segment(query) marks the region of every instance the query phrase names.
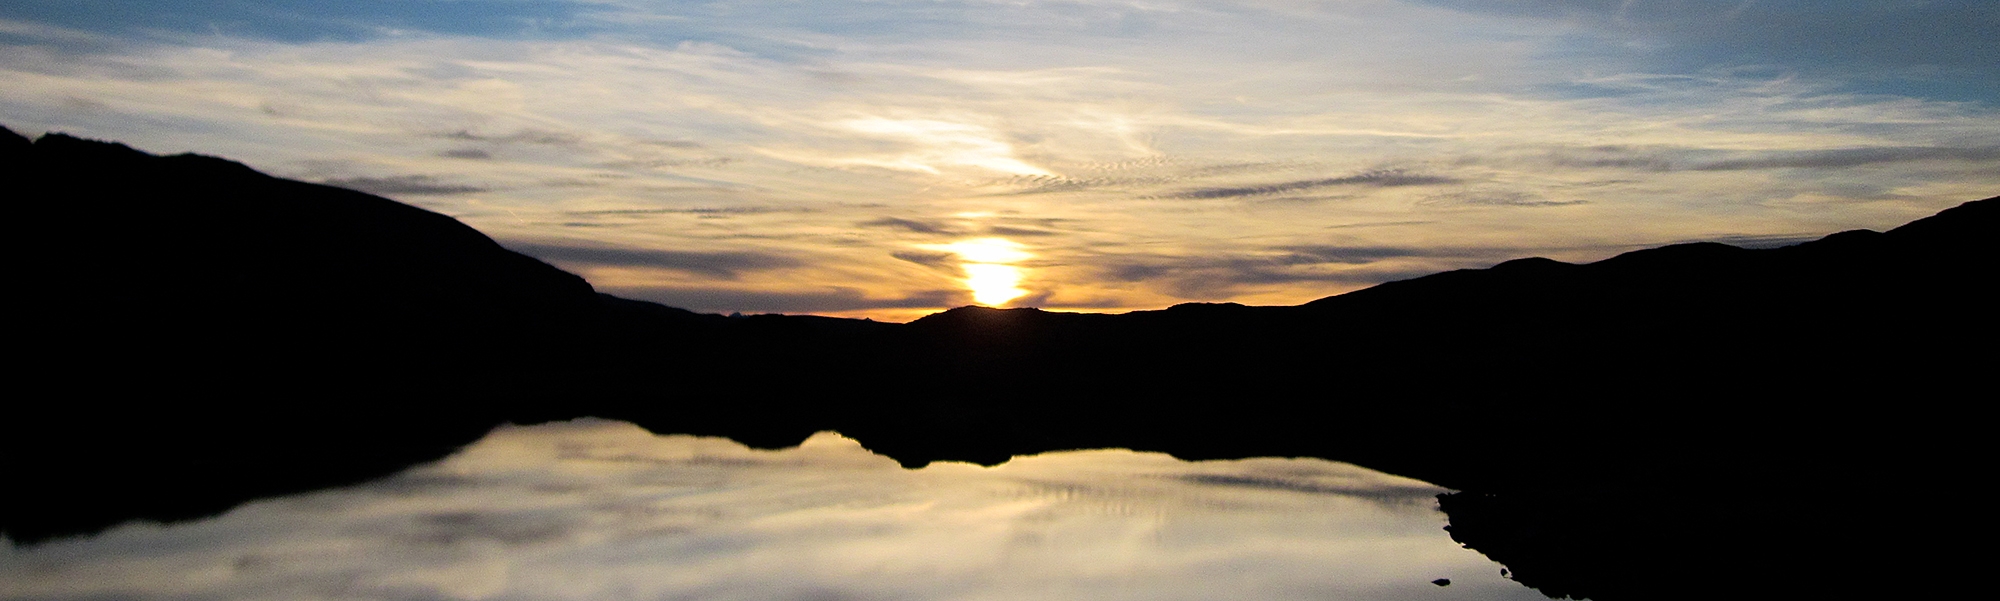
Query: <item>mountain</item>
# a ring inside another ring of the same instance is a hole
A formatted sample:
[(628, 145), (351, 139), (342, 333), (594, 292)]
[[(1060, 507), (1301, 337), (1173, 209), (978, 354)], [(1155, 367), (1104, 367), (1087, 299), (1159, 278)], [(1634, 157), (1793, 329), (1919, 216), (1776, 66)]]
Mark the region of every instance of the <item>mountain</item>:
[(1553, 595), (1638, 600), (1823, 585), (1772, 575), (1841, 560), (1894, 576), (1965, 563), (1895, 525), (1935, 503), (1928, 489), (1973, 474), (1996, 324), (1991, 280), (2000, 198), (1974, 201), (1887, 232), (1846, 232), (1791, 247), (1755, 250), (1705, 243), (1642, 250), (1585, 265), (1530, 258), (1392, 283), (1287, 308), (1198, 303), (1116, 315), (964, 307), (900, 325), (796, 315), (725, 318), (602, 295), (578, 277), (507, 249), (451, 218), (351, 190), (270, 177), (228, 160), (195, 155), (154, 156), (117, 144), (49, 134), (33, 141), (0, 128), (0, 167), (17, 231), (7, 241), (17, 296), (15, 397), (2, 412), (8, 495), (0, 496), (0, 532), (22, 542), (93, 531), (130, 519), (174, 520), (209, 515), (250, 499), (360, 481), (445, 455), (496, 425), (593, 416), (629, 420), (657, 432), (727, 436), (757, 447), (792, 446), (818, 430), (836, 430), (910, 466), (951, 459), (989, 464), (1046, 450), (1119, 447), (1187, 457), (1320, 456), (1423, 479), (1462, 491), (1442, 498), (1455, 538), (1509, 566), (1517, 580)]

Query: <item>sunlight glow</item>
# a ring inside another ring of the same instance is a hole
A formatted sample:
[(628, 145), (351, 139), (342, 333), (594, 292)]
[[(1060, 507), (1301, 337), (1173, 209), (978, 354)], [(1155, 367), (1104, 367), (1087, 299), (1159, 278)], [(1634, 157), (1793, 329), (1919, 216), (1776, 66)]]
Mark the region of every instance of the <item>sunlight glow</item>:
[(952, 252), (960, 257), (962, 268), (966, 274), (965, 285), (972, 292), (976, 303), (988, 306), (1001, 306), (1010, 301), (1028, 294), (1020, 285), (1025, 276), (1025, 269), (1013, 264), (1033, 258), (1020, 243), (997, 237), (964, 240), (944, 245), (927, 245), (923, 248)]
[(976, 301), (982, 305), (1000, 306), (1016, 298), (1026, 295), (1028, 291), (1018, 286), (1024, 274), (1021, 268), (1011, 265), (976, 263), (966, 263), (962, 265), (967, 275), (965, 282), (972, 292)]
[(1011, 264), (1032, 258), (1032, 255), (1023, 250), (1024, 246), (1019, 243), (1002, 238), (980, 238), (960, 241), (945, 245), (930, 246), (929, 248), (951, 252), (960, 256), (962, 260), (971, 263)]

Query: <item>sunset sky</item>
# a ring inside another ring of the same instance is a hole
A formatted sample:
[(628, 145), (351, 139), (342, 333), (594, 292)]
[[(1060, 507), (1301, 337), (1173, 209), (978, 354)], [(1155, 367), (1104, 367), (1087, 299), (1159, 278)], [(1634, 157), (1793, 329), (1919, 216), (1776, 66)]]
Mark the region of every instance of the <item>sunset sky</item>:
[(164, 154), (190, 151), (234, 159), (275, 175), (362, 189), (454, 216), (514, 248), (578, 273), (606, 292), (704, 311), (810, 313), (902, 320), (970, 303), (1105, 312), (1160, 308), (1189, 300), (1291, 305), (1395, 279), (1534, 255), (1588, 262), (1638, 248), (1699, 239), (1768, 247), (1853, 228), (1885, 229), (1965, 201), (2000, 193), (2000, 1), (1700, 0), (1068, 1), (659, 2), (644, 0), (9, 0), (0, 4), (0, 124), (32, 137), (54, 130)]

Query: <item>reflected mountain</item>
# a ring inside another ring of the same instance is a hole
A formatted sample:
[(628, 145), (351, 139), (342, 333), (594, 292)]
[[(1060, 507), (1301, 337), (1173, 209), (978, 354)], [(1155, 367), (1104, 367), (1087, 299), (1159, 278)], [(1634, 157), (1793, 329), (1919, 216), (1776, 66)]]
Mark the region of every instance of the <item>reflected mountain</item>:
[(817, 431), (837, 431), (911, 468), (946, 459), (984, 464), (1055, 450), (1117, 448), (1163, 452), (1182, 458), (1315, 457), (1348, 462), (1461, 490), (1442, 499), (1455, 538), (1509, 566), (1517, 580), (1555, 596), (1637, 600), (1751, 591), (1849, 590), (1854, 583), (1796, 576), (1826, 563), (1865, 564), (1881, 583), (1951, 564), (1896, 512), (1927, 509), (1927, 491), (1971, 472), (1996, 325), (1991, 281), (2000, 198), (1971, 202), (1887, 232), (1851, 231), (1784, 248), (1752, 250), (1705, 242), (1644, 250), (1585, 265), (1530, 258), (1403, 281), (1286, 308), (1201, 303), (1111, 316), (963, 307), (901, 325), (807, 316), (723, 318), (598, 294), (582, 279), (506, 249), (454, 219), (359, 192), (266, 176), (234, 162), (195, 155), (153, 156), (121, 145), (51, 134), (32, 141), (5, 131), (0, 158), (17, 229), (7, 242), (16, 265), (16, 394), (4, 420), (10, 494), (0, 497), (0, 531), (21, 542), (96, 531), (130, 519), (175, 520), (213, 514), (251, 499), (368, 480), (444, 456), (506, 422), (528, 424), (590, 416), (629, 421), (659, 433), (725, 436), (756, 448), (794, 447)]

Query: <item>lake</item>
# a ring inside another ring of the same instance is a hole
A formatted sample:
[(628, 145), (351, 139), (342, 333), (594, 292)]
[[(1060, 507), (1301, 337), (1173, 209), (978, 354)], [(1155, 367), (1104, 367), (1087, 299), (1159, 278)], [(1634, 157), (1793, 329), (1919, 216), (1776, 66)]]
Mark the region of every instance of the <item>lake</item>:
[(1021, 457), (995, 467), (939, 462), (914, 471), (827, 431), (790, 450), (754, 450), (726, 439), (654, 434), (622, 421), (582, 420), (530, 426), (505, 426), (447, 459), (362, 485), (249, 503), (214, 518), (168, 525), (133, 522), (97, 535), (0, 550), (0, 599), (640, 599), (649, 600), (1354, 599), (1545, 599), (1502, 575), (1501, 566), (1451, 540), (1429, 484), (1331, 461), (1271, 458), (1196, 462), (1122, 450), (1072, 451)]

